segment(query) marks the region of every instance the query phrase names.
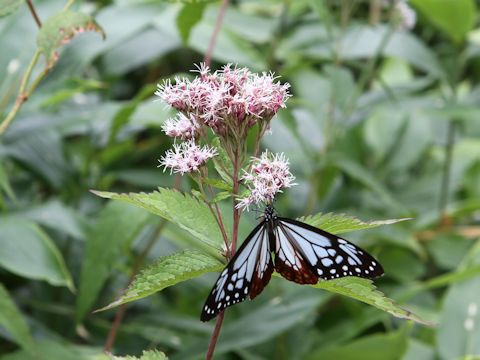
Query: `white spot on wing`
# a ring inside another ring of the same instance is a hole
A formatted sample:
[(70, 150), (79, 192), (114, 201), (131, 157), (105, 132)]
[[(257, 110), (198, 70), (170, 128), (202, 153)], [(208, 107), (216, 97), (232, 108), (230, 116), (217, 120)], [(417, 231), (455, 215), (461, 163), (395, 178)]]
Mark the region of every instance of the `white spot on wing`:
[(321, 261), (323, 265), (328, 267), (332, 265), (333, 263), (333, 261), (332, 260), (328, 258), (325, 258), (321, 260)]

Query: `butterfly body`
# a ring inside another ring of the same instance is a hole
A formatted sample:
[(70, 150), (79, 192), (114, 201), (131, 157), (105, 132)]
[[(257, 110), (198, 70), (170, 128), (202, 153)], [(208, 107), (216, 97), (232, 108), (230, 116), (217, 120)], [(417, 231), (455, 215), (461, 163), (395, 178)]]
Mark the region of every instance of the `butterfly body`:
[(301, 284), (316, 284), (320, 279), (325, 280), (348, 276), (355, 276), (367, 278), (373, 278), (383, 275), (383, 268), (371, 255), (344, 239), (299, 221), (282, 217), (278, 217), (273, 206), (267, 204), (263, 219), (250, 234), (222, 272), (208, 297), (201, 315), (201, 321), (208, 321), (217, 315), (226, 308), (248, 298), (253, 299), (261, 293), (269, 281), (274, 269), (283, 277), (291, 281)]

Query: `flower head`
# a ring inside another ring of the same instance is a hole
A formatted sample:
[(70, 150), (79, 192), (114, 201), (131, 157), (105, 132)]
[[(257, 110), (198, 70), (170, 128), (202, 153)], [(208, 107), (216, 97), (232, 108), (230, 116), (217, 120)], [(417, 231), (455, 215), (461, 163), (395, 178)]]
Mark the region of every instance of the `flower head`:
[(295, 178), (291, 173), (289, 169), (289, 163), (283, 153), (279, 154), (272, 154), (266, 151), (258, 158), (252, 158), (252, 168), (250, 173), (245, 173), (242, 178), (251, 193), (247, 196), (239, 201), (236, 208), (248, 208), (250, 204), (267, 203), (272, 202), (276, 194), (283, 191), (281, 190), (293, 186)]
[(169, 167), (171, 172), (183, 174), (198, 171), (200, 167), (204, 165), (209, 159), (217, 155), (216, 149), (212, 147), (206, 146), (201, 147), (192, 140), (178, 144), (174, 144), (172, 149), (168, 150), (163, 157), (159, 160), (160, 166), (164, 166), (164, 171)]
[(289, 90), (290, 84), (281, 84), (272, 73), (266, 73), (258, 74), (250, 72), (247, 68), (239, 68), (230, 64), (225, 66), (219, 71), (211, 72), (209, 67), (201, 63), (194, 72), (198, 72), (199, 76), (192, 80), (181, 78), (176, 78), (173, 84), (169, 79), (159, 85), (155, 94), (168, 104), (188, 115), (193, 114), (198, 121), (211, 128), (216, 133), (222, 135), (233, 131), (237, 128), (247, 129), (260, 121), (268, 121), (277, 113), (280, 108), (285, 107), (286, 100), (290, 97)]
[(190, 140), (194, 138), (198, 130), (199, 126), (194, 117), (191, 115), (188, 117), (181, 113), (178, 113), (176, 118), (172, 118), (167, 120), (162, 127), (162, 129), (165, 133), (167, 135), (171, 137), (178, 138), (182, 140)]
[(394, 10), (396, 14), (396, 20), (397, 18), (399, 28), (403, 30), (410, 30), (415, 26), (416, 22), (416, 13), (414, 9), (408, 4), (406, 0), (396, 0), (394, 7)]

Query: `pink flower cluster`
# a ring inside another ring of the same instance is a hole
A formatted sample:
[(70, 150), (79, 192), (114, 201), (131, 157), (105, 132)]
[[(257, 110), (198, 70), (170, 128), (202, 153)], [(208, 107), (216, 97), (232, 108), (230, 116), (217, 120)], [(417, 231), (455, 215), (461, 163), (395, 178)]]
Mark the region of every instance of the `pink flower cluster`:
[(250, 72), (247, 68), (238, 68), (229, 64), (225, 66), (219, 71), (211, 72), (208, 66), (201, 64), (198, 69), (199, 76), (192, 80), (184, 78), (176, 78), (174, 83), (168, 80), (158, 85), (158, 89), (155, 94), (168, 104), (190, 117), (194, 118), (199, 124), (209, 126), (216, 134), (225, 135), (240, 127), (247, 129), (262, 120), (268, 121), (277, 113), (280, 108), (285, 107), (286, 100), (290, 97), (289, 90), (290, 85), (279, 83), (273, 73), (262, 73), (261, 75)]
[(184, 141), (194, 139), (200, 126), (192, 116), (188, 117), (182, 113), (178, 113), (176, 118), (168, 119), (161, 128), (166, 134), (168, 136), (176, 138), (179, 138)]
[(183, 174), (200, 170), (198, 169), (205, 164), (209, 159), (217, 155), (216, 149), (212, 147), (206, 146), (201, 147), (194, 142), (194, 140), (190, 140), (179, 144), (174, 144), (172, 149), (168, 150), (160, 160), (160, 164), (159, 167), (164, 166), (164, 171), (169, 167), (171, 172)]
[(277, 193), (282, 192), (282, 188), (288, 188), (294, 185), (295, 178), (291, 173), (289, 169), (289, 163), (283, 153), (279, 154), (272, 154), (265, 151), (260, 158), (252, 158), (252, 168), (250, 173), (245, 173), (242, 179), (251, 193), (247, 196), (239, 201), (236, 208), (248, 208), (250, 204), (271, 203)]

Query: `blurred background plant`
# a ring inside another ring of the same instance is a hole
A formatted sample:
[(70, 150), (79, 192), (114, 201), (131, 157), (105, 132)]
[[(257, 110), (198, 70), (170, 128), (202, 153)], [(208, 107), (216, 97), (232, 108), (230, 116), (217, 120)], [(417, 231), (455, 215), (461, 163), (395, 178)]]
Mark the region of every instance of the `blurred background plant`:
[[(91, 315), (91, 311), (112, 301), (138, 269), (160, 257), (199, 245), (189, 233), (129, 204), (103, 201), (87, 191), (93, 189), (121, 192), (150, 192), (159, 186), (188, 188), (192, 185), (157, 169), (158, 159), (173, 143), (162, 131), (162, 125), (174, 113), (152, 98), (158, 82), (184, 73), (208, 56), (213, 70), (230, 61), (253, 71), (273, 71), (291, 84), (293, 96), (272, 122), (272, 134), (264, 136), (263, 147), (287, 154), (298, 185), (279, 197), (276, 206), (283, 216), (297, 217), (322, 211), (348, 214), (363, 219), (413, 217), (413, 221), (348, 234), (348, 238), (369, 249), (385, 267), (386, 276), (377, 282), (381, 290), (439, 326), (432, 328), (409, 324), (363, 304), (275, 278), (259, 299), (230, 309), (215, 351), (217, 359), (459, 359), (480, 355), (480, 331), (478, 309), (480, 300), (480, 112), (478, 12), (474, 0), (349, 1), (331, 0), (187, 2), (127, 1), (69, 1), (49, 0), (33, 2), (37, 20), (25, 1), (1, 0), (0, 5), (0, 112), (1, 116), (0, 155), (0, 349), (1, 359), (100, 359), (104, 347), (118, 354), (141, 354), (144, 349), (157, 348), (173, 359), (203, 358), (214, 323), (200, 323), (198, 314), (217, 274), (212, 274), (185, 282), (120, 309)], [(227, 9), (211, 54), (208, 50), (222, 3)], [(256, 222), (254, 213), (243, 217), (239, 233), (244, 237)], [(75, 15), (54, 17), (65, 7)], [(65, 19), (76, 22), (70, 32)], [(58, 37), (59, 23), (66, 29)], [(151, 352), (143, 357), (161, 358)]]

